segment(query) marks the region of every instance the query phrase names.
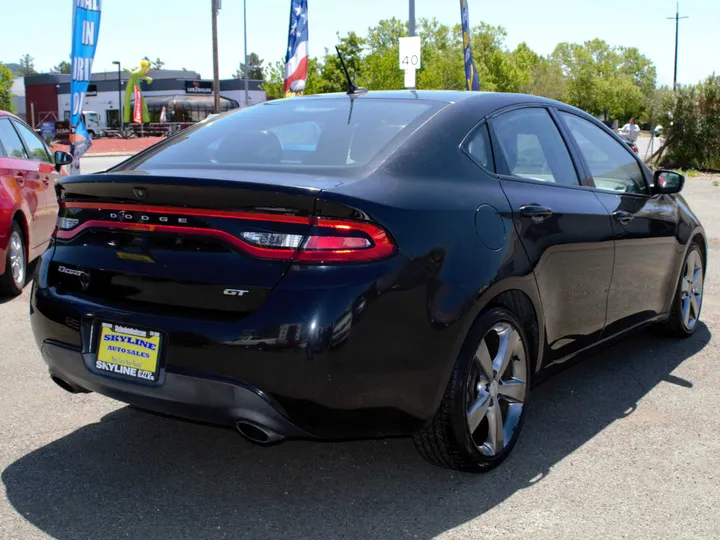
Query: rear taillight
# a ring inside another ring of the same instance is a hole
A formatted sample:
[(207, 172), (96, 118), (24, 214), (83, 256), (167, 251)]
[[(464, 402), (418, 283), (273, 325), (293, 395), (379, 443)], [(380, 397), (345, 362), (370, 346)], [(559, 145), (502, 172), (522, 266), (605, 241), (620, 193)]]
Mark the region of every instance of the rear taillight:
[(73, 229), (79, 225), (80, 220), (76, 218), (64, 217), (63, 215), (65, 207), (64, 202), (59, 202), (59, 211), (58, 216), (56, 220), (56, 226), (52, 234), (52, 238), (58, 238), (58, 231), (68, 231)]
[(248, 231), (241, 234), (242, 238), (251, 245), (266, 250), (266, 255), (273, 256), (269, 252), (287, 253), (290, 249), (294, 250), (293, 261), (310, 263), (341, 262), (366, 262), (380, 259), (392, 255), (395, 251), (395, 247), (386, 232), (380, 227), (367, 223), (321, 218), (313, 218), (311, 231), (307, 238), (301, 235)]
[[(289, 260), (310, 264), (349, 262), (368, 262), (382, 259), (395, 254), (396, 247), (384, 229), (372, 223), (320, 218), (241, 212), (107, 204), (77, 203), (60, 203), (60, 215), (53, 237), (62, 240), (70, 240), (85, 230), (96, 228), (117, 229), (139, 232), (150, 232), (211, 237), (234, 246), (254, 257), (279, 260)], [(248, 228), (236, 236), (226, 231), (205, 226), (197, 227), (187, 224), (187, 218), (179, 218), (173, 225), (169, 225), (169, 215), (246, 220)], [(103, 216), (93, 216), (87, 221), (72, 217), (63, 216), (65, 209), (77, 210), (112, 211), (108, 216), (125, 221), (111, 221)], [(273, 228), (274, 222), (279, 230), (289, 224), (310, 226), (309, 233), (301, 234), (267, 230)], [(262, 223), (262, 230), (257, 230), (251, 223)]]
[(80, 220), (76, 218), (59, 217), (57, 218), (56, 227), (59, 230), (71, 230), (79, 224)]
[(310, 234), (294, 257), (294, 261), (313, 263), (336, 262), (368, 262), (388, 257), (395, 253), (395, 246), (385, 231), (378, 226), (369, 223), (316, 218)]

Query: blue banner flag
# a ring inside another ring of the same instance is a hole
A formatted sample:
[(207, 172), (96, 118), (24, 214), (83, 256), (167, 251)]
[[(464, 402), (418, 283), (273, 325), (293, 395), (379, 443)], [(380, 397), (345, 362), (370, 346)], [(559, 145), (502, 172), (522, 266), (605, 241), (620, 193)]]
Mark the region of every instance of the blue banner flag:
[(92, 67), (98, 39), (101, 15), (101, 0), (73, 0), (73, 26), (71, 60), (71, 83), (70, 90), (71, 96), (70, 133), (71, 151), (74, 159), (73, 166), (73, 172), (79, 172), (78, 160), (89, 148), (91, 143), (82, 113), (85, 97), (92, 72)]
[(460, 0), (461, 8), (462, 29), (464, 57), (466, 80), (466, 85), (468, 90), (476, 91), (480, 91), (480, 86), (478, 74), (473, 60), (470, 39), (470, 34), (469, 13), (467, 0)]

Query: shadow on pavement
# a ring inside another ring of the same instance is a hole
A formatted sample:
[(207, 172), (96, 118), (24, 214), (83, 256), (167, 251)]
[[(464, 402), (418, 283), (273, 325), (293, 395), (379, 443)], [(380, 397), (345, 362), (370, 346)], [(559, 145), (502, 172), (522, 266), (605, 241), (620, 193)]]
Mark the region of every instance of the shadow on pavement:
[(124, 408), (21, 458), (1, 473), (8, 499), (22, 516), (44, 532), (60, 540), (147, 538), (158, 540), (188, 538), (310, 538), (315, 539), (430, 538), (478, 517), (518, 491), (544, 480), (553, 466), (614, 422), (632, 414), (638, 401), (662, 381), (678, 385), (678, 392), (694, 392), (693, 383), (670, 374), (678, 365), (702, 349), (710, 340), (710, 331), (702, 324), (692, 338), (678, 342), (645, 332), (620, 343), (555, 376), (534, 391), (524, 433), (512, 456), (503, 466), (487, 474), (475, 476), (434, 468), (420, 459), (409, 439), (339, 443), (290, 442), (265, 449), (246, 443), (234, 432), (167, 419)]

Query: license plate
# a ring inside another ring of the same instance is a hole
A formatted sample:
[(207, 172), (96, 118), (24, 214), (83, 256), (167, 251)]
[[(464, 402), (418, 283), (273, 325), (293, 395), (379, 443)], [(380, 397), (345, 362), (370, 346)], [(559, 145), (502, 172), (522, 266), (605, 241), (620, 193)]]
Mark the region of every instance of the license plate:
[(157, 332), (139, 329), (124, 325), (102, 322), (101, 331), (95, 367), (99, 371), (136, 380), (157, 381), (160, 348), (161, 344), (161, 334)]

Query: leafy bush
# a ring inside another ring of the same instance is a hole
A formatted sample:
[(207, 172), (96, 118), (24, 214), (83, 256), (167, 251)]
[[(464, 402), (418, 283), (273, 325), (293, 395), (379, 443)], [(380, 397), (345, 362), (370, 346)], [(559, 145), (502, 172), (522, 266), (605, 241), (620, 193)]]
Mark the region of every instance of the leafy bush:
[(713, 75), (698, 85), (681, 88), (668, 101), (666, 105), (668, 111), (666, 121), (667, 145), (666, 164), (687, 169), (720, 169), (720, 76)]
[(12, 98), (11, 88), (13, 83), (13, 77), (12, 73), (4, 64), (0, 63), (0, 110), (4, 110), (15, 113)]

